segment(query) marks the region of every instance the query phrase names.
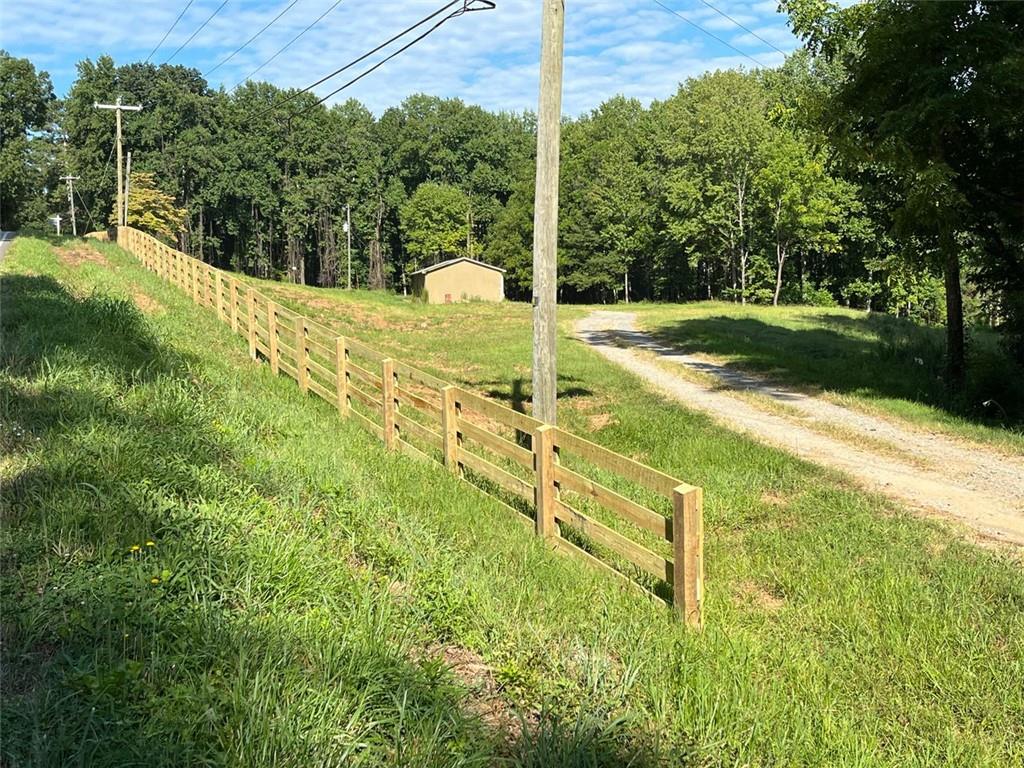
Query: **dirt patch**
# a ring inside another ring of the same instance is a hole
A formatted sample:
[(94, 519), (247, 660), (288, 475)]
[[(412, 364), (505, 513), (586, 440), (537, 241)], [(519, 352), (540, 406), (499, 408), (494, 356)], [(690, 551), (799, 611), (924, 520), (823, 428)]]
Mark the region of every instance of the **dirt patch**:
[(789, 501), (787, 497), (776, 491), (769, 490), (762, 493), (760, 499), (763, 504), (773, 507), (784, 507), (788, 505)]
[(54, 250), (59, 260), (65, 265), (76, 268), (85, 263), (92, 263), (106, 267), (110, 266), (109, 261), (101, 254), (89, 248), (83, 247), (62, 247)]
[(780, 596), (764, 586), (752, 581), (745, 581), (736, 586), (735, 600), (738, 604), (750, 606), (758, 610), (770, 613), (774, 613), (782, 609), (786, 601)]
[(132, 297), (135, 304), (144, 314), (154, 314), (164, 310), (164, 306), (159, 302), (145, 294), (139, 291), (134, 291)]
[(307, 307), (327, 313), (335, 317), (341, 314), (345, 321), (356, 327), (369, 327), (378, 330), (387, 330), (396, 327), (380, 316), (367, 311), (357, 304), (338, 301), (326, 298), (310, 297), (306, 292), (284, 288), (277, 288), (275, 292), (280, 295), (293, 299)]
[(493, 671), (480, 655), (470, 649), (453, 645), (434, 645), (427, 649), (427, 656), (442, 660), (451, 670), (454, 676), (471, 692), (466, 701), (466, 708), (469, 713), (479, 718), (492, 731), (503, 736), (509, 745), (515, 742), (522, 736), (523, 723), (503, 696)]
[(591, 431), (597, 431), (616, 423), (618, 422), (613, 415), (608, 413), (599, 413), (588, 416), (588, 426)]

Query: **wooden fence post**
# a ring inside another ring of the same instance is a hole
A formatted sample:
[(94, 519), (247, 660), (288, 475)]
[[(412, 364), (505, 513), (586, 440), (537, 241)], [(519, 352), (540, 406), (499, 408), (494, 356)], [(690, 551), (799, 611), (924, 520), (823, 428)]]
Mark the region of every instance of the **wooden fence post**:
[(237, 305), (238, 301), (237, 288), (237, 280), (231, 278), (229, 285), (230, 317), (230, 323), (233, 334), (238, 332), (238, 318)]
[(295, 345), (296, 343), (296, 365), (297, 381), (300, 389), (303, 394), (308, 394), (308, 357), (306, 337), (306, 318), (303, 316), (297, 316), (295, 320), (296, 330)]
[(248, 334), (249, 350), (250, 356), (253, 360), (257, 360), (257, 347), (256, 343), (257, 339), (256, 309), (255, 292), (254, 288), (249, 288), (246, 295), (248, 315)]
[(225, 315), (223, 307), (223, 290), (222, 281), (220, 273), (215, 271), (214, 276), (216, 288), (215, 287), (216, 307), (217, 319), (221, 322), (225, 322)]
[(442, 429), (444, 464), (451, 473), (460, 474), (458, 459), (459, 440), (457, 423), (459, 412), (457, 397), (457, 386), (446, 386), (441, 389), (441, 423)]
[(194, 259), (190, 258), (190, 264), (191, 266), (190, 273), (192, 284), (192, 298), (194, 303), (200, 304), (199, 291), (198, 262)]
[(703, 577), (703, 540), (702, 489), (681, 485), (673, 490), (673, 602), (675, 611), (679, 619), (696, 628), (702, 627)]
[(268, 300), (267, 304), (268, 326), (268, 340), (270, 361), (271, 369), (275, 375), (279, 373), (279, 360), (278, 349), (277, 326), (276, 304), (272, 301)]
[(534, 485), (535, 495), (535, 531), (538, 536), (549, 538), (556, 535), (555, 510), (556, 488), (554, 474), (555, 452), (553, 431), (557, 428), (552, 425), (542, 425), (534, 431), (532, 441), (535, 475)]
[(335, 368), (336, 376), (336, 392), (339, 415), (344, 418), (348, 416), (349, 408), (347, 358), (346, 345), (344, 337), (339, 336), (336, 340), (336, 364)]
[(394, 450), (396, 446), (396, 415), (395, 394), (394, 364), (392, 359), (383, 359), (381, 366), (382, 374), (382, 395), (384, 439), (385, 447), (389, 450)]

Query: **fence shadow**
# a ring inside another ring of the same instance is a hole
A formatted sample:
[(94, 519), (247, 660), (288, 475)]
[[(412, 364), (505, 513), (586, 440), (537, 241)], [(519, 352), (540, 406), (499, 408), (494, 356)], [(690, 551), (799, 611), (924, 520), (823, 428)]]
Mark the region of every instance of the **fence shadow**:
[[(521, 765), (644, 765), (648, 758), (627, 753), (628, 734), (614, 744), (598, 729), (583, 731), (544, 724), (513, 741), (474, 716), (462, 716), (465, 692), (445, 669), (416, 663), (371, 638), (356, 638), (320, 657), (312, 640), (287, 625), (241, 614), (222, 585), (201, 575), (226, 553), (210, 552), (209, 533), (176, 511), (215, 497), (220, 477), (240, 462), (215, 428), (191, 407), (202, 398), (200, 383), (189, 374), (189, 359), (161, 345), (132, 303), (100, 296), (76, 297), (49, 277), (10, 275), (0, 281), (3, 350), (0, 365), (2, 432), (5, 451), (32, 457), (31, 467), (6, 476), (0, 487), (5, 538), (1, 560), (4, 582), (0, 721), (5, 735), (0, 761), (7, 765), (133, 764), (182, 765), (222, 763), (265, 765), (269, 754), (304, 765), (345, 761), (337, 738), (316, 741), (283, 726), (256, 733), (250, 729), (282, 683), (274, 673), (293, 670), (308, 677), (311, 694), (356, 696), (371, 711), (391, 706), (401, 697), (407, 722), (398, 738), (412, 745), (442, 736), (466, 744), (479, 743)], [(195, 570), (182, 594), (170, 585), (149, 588), (136, 571), (141, 557), (126, 552), (127, 545), (150, 537), (174, 542), (177, 559)], [(133, 388), (148, 384), (177, 389), (177, 398), (158, 413), (129, 396)], [(390, 735), (367, 731), (350, 736), (372, 743)], [(289, 723), (288, 704), (278, 700), (285, 726)]]

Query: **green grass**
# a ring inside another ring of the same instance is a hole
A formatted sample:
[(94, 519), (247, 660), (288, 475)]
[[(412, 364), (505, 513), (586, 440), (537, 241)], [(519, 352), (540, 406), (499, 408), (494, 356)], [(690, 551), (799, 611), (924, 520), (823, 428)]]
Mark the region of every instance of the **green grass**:
[[(378, 441), (247, 357), (244, 342), (113, 246), (96, 245), (110, 263), (67, 266), (41, 240), (21, 239), (10, 250), (3, 268), (2, 441), (3, 762), (12, 765), (593, 765), (1011, 765), (1024, 759), (1024, 575), (1013, 556), (974, 548), (940, 525), (917, 520), (811, 466), (733, 434), (646, 391), (637, 380), (567, 338), (561, 339), (562, 417), (597, 440), (706, 488), (707, 630), (688, 633), (663, 609), (571, 559), (545, 550), (503, 507), (433, 466), (386, 453)], [(529, 314), (523, 306), (426, 307), (406, 302), (266, 286), (316, 304), (326, 320), (439, 373), (512, 400), (528, 396)], [(495, 699), (431, 657), (438, 646), (478, 654), (489, 667), (506, 720), (486, 716), (479, 703)], [(143, 315), (129, 299), (138, 292), (159, 303)], [(522, 714), (524, 736), (507, 723)]]
[(848, 309), (794, 306), (768, 307), (717, 302), (698, 302), (682, 305), (634, 304), (641, 326), (684, 350), (711, 355), (736, 366), (797, 387), (823, 391), (837, 402), (966, 438), (990, 442), (1016, 452), (1024, 452), (1024, 371), (1001, 350), (996, 333), (982, 328), (972, 331), (969, 345), (970, 369), (966, 395), (951, 402), (942, 379), (945, 343), (943, 329), (923, 326), (903, 318)]

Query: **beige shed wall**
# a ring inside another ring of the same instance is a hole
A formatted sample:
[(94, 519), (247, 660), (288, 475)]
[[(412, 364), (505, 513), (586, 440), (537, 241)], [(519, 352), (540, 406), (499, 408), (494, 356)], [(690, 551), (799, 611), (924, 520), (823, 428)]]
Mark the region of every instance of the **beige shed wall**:
[(504, 276), (501, 272), (467, 262), (461, 262), (423, 275), (425, 289), (429, 303), (435, 304), (446, 303), (446, 295), (450, 295), (450, 301), (455, 302), (473, 299), (496, 302), (504, 301), (503, 282)]

